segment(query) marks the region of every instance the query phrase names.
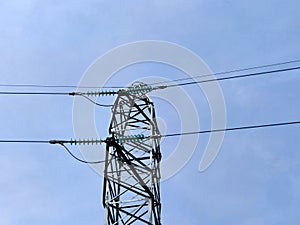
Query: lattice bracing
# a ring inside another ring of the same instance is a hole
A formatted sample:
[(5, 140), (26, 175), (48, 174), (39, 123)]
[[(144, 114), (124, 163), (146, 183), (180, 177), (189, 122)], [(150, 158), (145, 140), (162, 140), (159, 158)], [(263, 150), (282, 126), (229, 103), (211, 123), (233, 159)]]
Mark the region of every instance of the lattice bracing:
[[(150, 99), (146, 96), (145, 91), (140, 92), (135, 90), (140, 90), (134, 86), (126, 90), (119, 91), (116, 100), (112, 109), (112, 118), (109, 130), (111, 137), (107, 139), (105, 172), (103, 195), (103, 204), (105, 208), (105, 224), (109, 225), (130, 224), (161, 224), (160, 181), (160, 169), (159, 165), (161, 158), (160, 147), (159, 130), (156, 122), (154, 106)], [(139, 88), (144, 85), (139, 83)], [(145, 90), (144, 87), (139, 89)], [(129, 136), (130, 141), (127, 140)]]

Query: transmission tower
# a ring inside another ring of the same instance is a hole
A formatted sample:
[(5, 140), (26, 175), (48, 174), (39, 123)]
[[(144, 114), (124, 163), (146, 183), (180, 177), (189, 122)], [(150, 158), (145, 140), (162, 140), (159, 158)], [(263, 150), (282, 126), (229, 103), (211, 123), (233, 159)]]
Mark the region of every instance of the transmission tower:
[(155, 112), (153, 104), (146, 94), (147, 92), (151, 91), (151, 87), (142, 83), (136, 83), (126, 90), (119, 91), (112, 110), (112, 117), (109, 132), (111, 136), (106, 140), (106, 157), (104, 173), (103, 194), (103, 205), (105, 209), (105, 225), (153, 224), (157, 225), (161, 225), (160, 181), (160, 162), (161, 158), (160, 147), (160, 133), (156, 121)]

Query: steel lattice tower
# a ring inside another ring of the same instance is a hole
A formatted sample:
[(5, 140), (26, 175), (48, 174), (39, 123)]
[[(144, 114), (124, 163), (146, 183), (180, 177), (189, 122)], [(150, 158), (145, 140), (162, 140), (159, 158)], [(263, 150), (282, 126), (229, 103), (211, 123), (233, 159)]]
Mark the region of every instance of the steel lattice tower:
[(106, 140), (106, 159), (104, 172), (103, 195), (103, 205), (105, 209), (105, 225), (153, 224), (157, 225), (161, 224), (160, 182), (160, 162), (161, 158), (160, 147), (160, 135), (155, 116), (155, 112), (153, 104), (145, 93), (152, 90), (142, 83), (138, 83), (127, 89), (119, 91), (112, 110), (112, 117), (109, 132), (112, 136)]

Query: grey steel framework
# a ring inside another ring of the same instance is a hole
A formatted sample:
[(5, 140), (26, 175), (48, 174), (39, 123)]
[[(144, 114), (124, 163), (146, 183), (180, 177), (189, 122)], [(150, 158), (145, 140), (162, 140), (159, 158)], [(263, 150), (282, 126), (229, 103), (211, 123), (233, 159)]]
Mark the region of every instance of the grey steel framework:
[(119, 91), (116, 100), (112, 109), (112, 118), (109, 130), (111, 137), (106, 140), (106, 160), (104, 173), (103, 200), (103, 205), (105, 208), (105, 225), (111, 225), (148, 224), (161, 225), (160, 180), (160, 160), (161, 160), (159, 132), (155, 117), (155, 112), (153, 104), (143, 91), (136, 91), (139, 87), (143, 87), (143, 84), (138, 84), (126, 90)]

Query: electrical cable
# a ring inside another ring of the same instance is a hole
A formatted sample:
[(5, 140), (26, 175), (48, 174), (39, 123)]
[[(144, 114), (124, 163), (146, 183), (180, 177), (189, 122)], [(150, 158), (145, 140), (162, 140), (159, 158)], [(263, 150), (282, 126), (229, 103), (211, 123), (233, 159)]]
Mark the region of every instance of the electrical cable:
[(0, 143), (21, 143), (36, 144), (45, 144), (45, 143), (49, 144), (49, 141), (43, 140), (0, 140)]
[(98, 106), (105, 107), (111, 107), (114, 105), (108, 104), (101, 104), (96, 102), (90, 98), (81, 93), (77, 93), (75, 94), (83, 97), (94, 104)]
[(111, 107), (114, 105), (108, 104), (101, 104), (94, 101), (88, 97), (81, 93), (73, 92), (68, 93), (66, 92), (0, 92), (0, 95), (60, 95), (77, 96), (81, 96), (83, 97), (94, 104), (98, 106), (105, 107)]
[(94, 88), (101, 89), (110, 89), (114, 88), (118, 89), (119, 88), (124, 88), (121, 86), (102, 86), (104, 87), (96, 86), (85, 86), (67, 85), (50, 85), (32, 84), (5, 84), (1, 83), (0, 86), (1, 87), (12, 87), (29, 88), (76, 88), (81, 89), (79, 88), (94, 89)]
[(88, 164), (95, 164), (104, 163), (105, 161), (106, 160), (96, 161), (86, 161), (79, 158), (74, 155), (69, 149), (69, 148), (66, 147), (64, 143), (58, 143), (62, 146), (63, 146), (66, 151), (75, 159), (80, 162)]
[(175, 79), (169, 81), (155, 82), (157, 83), (148, 84), (151, 85), (164, 84), (172, 82), (176, 82), (180, 81), (189, 80), (197, 78), (209, 77), (212, 76), (228, 74), (233, 73), (246, 71), (250, 70), (266, 68), (271, 67), (283, 65), (289, 64), (296, 63), (300, 62), (300, 58), (295, 60), (288, 61), (276, 63), (263, 65), (239, 69), (235, 69), (227, 71), (217, 72), (216, 73), (200, 75), (191, 77)]
[(258, 76), (270, 74), (284, 72), (296, 70), (299, 70), (300, 68), (300, 67), (291, 67), (293, 68), (288, 68), (275, 70), (260, 72), (245, 74), (233, 76), (218, 78), (208, 79), (210, 80), (195, 81), (183, 83), (170, 85), (167, 85), (167, 88), (172, 87), (183, 86), (196, 84), (203, 83), (211, 82), (216, 81), (221, 81), (225, 80), (238, 79), (248, 77)]
[[(14, 143), (33, 144), (51, 144), (51, 141), (39, 140), (0, 140), (0, 143)], [(81, 159), (77, 157), (64, 145), (63, 141), (58, 141), (53, 144), (59, 144), (64, 147), (65, 150), (75, 159), (80, 162), (88, 164), (95, 164), (104, 163), (105, 161), (106, 160), (98, 161), (86, 161)]]
[[(188, 80), (192, 79), (199, 78), (216, 75), (230, 74), (231, 73), (246, 71), (250, 70), (259, 69), (289, 64), (296, 63), (300, 62), (300, 59), (294, 59), (296, 60), (292, 60), (288, 61), (262, 65), (245, 68), (237, 69), (209, 74), (205, 74), (192, 77), (184, 78), (174, 79), (170, 81), (166, 81), (158, 82), (150, 84), (148, 85), (154, 85), (168, 83), (172, 82)], [(0, 87), (13, 87), (42, 88), (85, 88), (110, 89), (114, 89), (112, 88), (119, 89), (125, 88), (127, 87), (119, 86), (101, 86), (103, 87), (95, 86), (86, 86), (66, 85), (51, 85), (31, 84), (6, 84), (0, 83)]]
[[(291, 125), (300, 124), (300, 121), (291, 121), (289, 122), (273, 123), (256, 125), (244, 126), (227, 128), (210, 130), (196, 131), (186, 132), (167, 134), (157, 136), (149, 137), (147, 138), (154, 138), (169, 137), (182, 136), (200, 134), (208, 133), (221, 132), (229, 131), (244, 130), (263, 128), (270, 127), (288, 126)], [(67, 141), (62, 141), (52, 140), (48, 141), (42, 140), (0, 140), (0, 143), (20, 143), (41, 144), (59, 144), (76, 160), (83, 163), (90, 164), (95, 164), (104, 163), (105, 161), (106, 160), (92, 161), (87, 161), (79, 158), (73, 154), (67, 146), (64, 144), (69, 142)]]
[(4, 92), (0, 92), (0, 95), (70, 95), (70, 93), (66, 92), (10, 92), (6, 91)]
[[(243, 130), (256, 129), (260, 128), (273, 127), (286, 126), (300, 124), (300, 120), (296, 120), (298, 121), (293, 121), (274, 123), (263, 124), (253, 125), (234, 127), (209, 130), (196, 131), (186, 132), (177, 133), (165, 134), (159, 135), (159, 137), (168, 137), (189, 135), (200, 134), (208, 133), (221, 132), (228, 131)], [(66, 141), (58, 140), (60, 141), (54, 140), (47, 141), (45, 140), (2, 140), (4, 139), (0, 140), (0, 143), (29, 143), (36, 144), (34, 143), (46, 144), (44, 143), (51, 144), (65, 144), (70, 142), (71, 141)]]
[(177, 133), (167, 134), (161, 135), (158, 137), (171, 137), (178, 136), (191, 135), (208, 133), (223, 132), (227, 131), (244, 130), (254, 129), (270, 127), (286, 126), (291, 125), (300, 124), (300, 121), (289, 121), (291, 122), (273, 123), (267, 124), (253, 125), (247, 126), (235, 127), (219, 129), (210, 130), (196, 131), (187, 132)]
[[(288, 71), (299, 70), (300, 68), (300, 67), (291, 67), (289, 68), (279, 69), (260, 72), (251, 73), (233, 76), (217, 78), (199, 81), (195, 81), (183, 83), (170, 85), (165, 86), (165, 88), (190, 85), (201, 83), (204, 83), (216, 81), (220, 81), (234, 79), (238, 79), (248, 77), (259, 76), (271, 74), (276, 73), (286, 72)], [(83, 95), (83, 93), (71, 92), (72, 93), (62, 92), (14, 92), (0, 92), (0, 95), (74, 95), (74, 93), (79, 94), (77, 95), (83, 96), (94, 103), (99, 104), (97, 103)], [(111, 105), (107, 105), (106, 107), (111, 107)], [(98, 105), (101, 106), (101, 104)]]

